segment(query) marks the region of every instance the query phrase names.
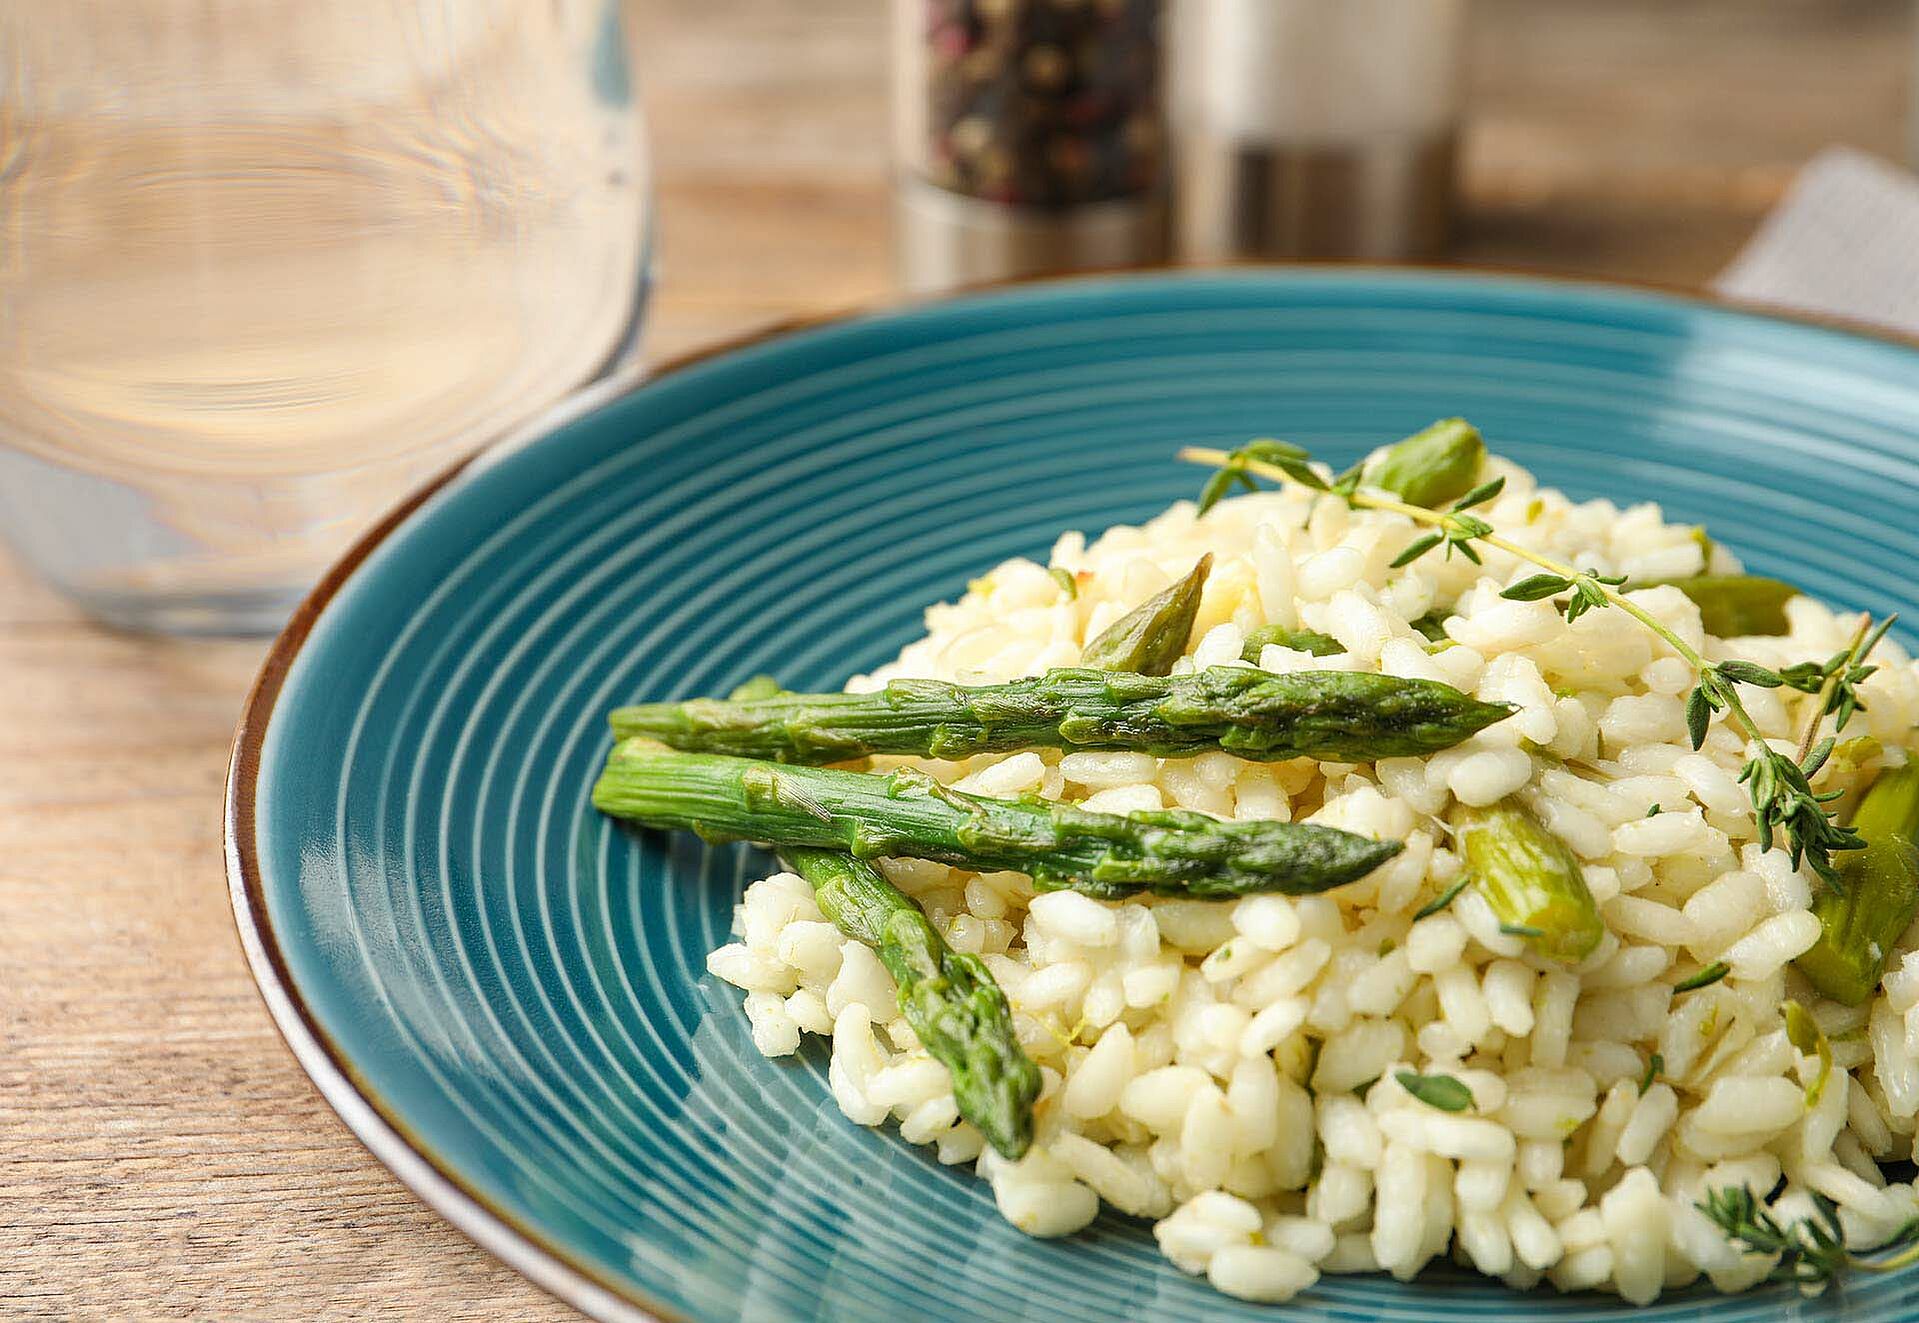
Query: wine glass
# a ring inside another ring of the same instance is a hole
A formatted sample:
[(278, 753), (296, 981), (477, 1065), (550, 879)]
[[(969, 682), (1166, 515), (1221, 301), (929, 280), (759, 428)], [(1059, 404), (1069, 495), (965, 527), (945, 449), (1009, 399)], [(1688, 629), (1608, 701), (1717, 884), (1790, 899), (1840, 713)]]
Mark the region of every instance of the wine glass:
[(618, 0), (69, 0), (0, 0), (0, 537), (84, 609), (121, 626), (183, 633), (271, 630), (343, 546), (410, 487), (633, 356), (648, 270), (647, 160)]

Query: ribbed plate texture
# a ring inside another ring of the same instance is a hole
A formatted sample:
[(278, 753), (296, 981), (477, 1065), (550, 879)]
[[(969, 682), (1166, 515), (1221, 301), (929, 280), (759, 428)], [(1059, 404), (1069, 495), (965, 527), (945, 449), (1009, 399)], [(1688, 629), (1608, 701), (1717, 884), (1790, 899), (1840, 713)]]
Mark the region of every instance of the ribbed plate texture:
[[(1162, 1261), (1145, 1226), (1114, 1214), (1063, 1242), (1029, 1241), (996, 1216), (987, 1185), (884, 1132), (852, 1126), (829, 1100), (823, 1051), (771, 1062), (752, 1050), (737, 993), (703, 972), (743, 883), (769, 868), (758, 852), (626, 833), (591, 812), (587, 792), (608, 744), (603, 713), (620, 701), (720, 693), (758, 671), (798, 688), (835, 688), (918, 634), (920, 611), (1010, 555), (1044, 557), (1058, 531), (1137, 521), (1196, 490), (1202, 475), (1171, 460), (1176, 447), (1284, 435), (1337, 464), (1444, 415), (1466, 415), (1506, 454), (1576, 496), (1661, 501), (1670, 518), (1701, 522), (1748, 562), (1842, 605), (1919, 614), (1919, 353), (1895, 345), (1653, 295), (1501, 278), (1367, 272), (1247, 272), (1076, 281), (991, 294), (792, 334), (673, 373), (446, 488), (378, 548), (330, 604), (294, 662), (263, 746), (256, 835), (268, 931), (299, 999), (366, 1096), (440, 1169), (527, 1232), (529, 1242), (666, 1316), (707, 1321), (1102, 1320), (1616, 1318), (1627, 1312), (1609, 1296), (1525, 1294), (1443, 1266), (1406, 1285), (1374, 1276), (1330, 1278), (1284, 1309), (1232, 1302)], [(1804, 1304), (1782, 1287), (1724, 1299), (1694, 1288), (1636, 1313), (1657, 1320), (1919, 1317), (1919, 1270), (1852, 1281), (1844, 1297)]]

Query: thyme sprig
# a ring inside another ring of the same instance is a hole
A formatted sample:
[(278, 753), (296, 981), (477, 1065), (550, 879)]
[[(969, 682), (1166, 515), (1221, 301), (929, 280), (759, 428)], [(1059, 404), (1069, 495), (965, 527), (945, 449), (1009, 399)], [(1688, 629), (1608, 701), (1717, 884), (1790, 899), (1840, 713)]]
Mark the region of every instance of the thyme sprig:
[(1817, 696), (1817, 700), (1810, 708), (1799, 746), (1799, 757), (1802, 762), (1814, 747), (1822, 721), (1828, 715), (1835, 716), (1834, 734), (1842, 732), (1856, 712), (1867, 710), (1857, 691), (1859, 686), (1879, 669), (1865, 662), (1898, 617), (1894, 614), (1876, 623), (1864, 613), (1847, 648), (1840, 650), (1823, 664), (1801, 663), (1778, 672), (1786, 685)]
[(1811, 1294), (1824, 1289), (1849, 1267), (1877, 1272), (1894, 1271), (1919, 1260), (1919, 1217), (1907, 1221), (1888, 1239), (1872, 1249), (1855, 1253), (1847, 1249), (1836, 1203), (1823, 1194), (1812, 1193), (1817, 1215), (1782, 1225), (1746, 1185), (1711, 1189), (1696, 1207), (1732, 1241), (1751, 1252), (1779, 1256), (1770, 1276), (1775, 1280), (1793, 1281)]
[[(1392, 564), (1392, 568), (1400, 568), (1411, 563), (1438, 546), (1445, 545), (1445, 557), (1449, 560), (1456, 551), (1474, 564), (1483, 564), (1482, 558), (1472, 545), (1474, 541), (1485, 539), (1493, 533), (1493, 527), (1483, 519), (1464, 512), (1495, 499), (1503, 490), (1505, 478), (1501, 477), (1474, 488), (1458, 499), (1440, 519), (1435, 530), (1416, 539), (1405, 548)], [(1343, 492), (1349, 503), (1355, 502), (1356, 492)]]
[(1783, 834), (1795, 869), (1804, 861), (1832, 888), (1842, 890), (1838, 867), (1832, 860), (1832, 853), (1862, 848), (1866, 842), (1854, 829), (1840, 826), (1825, 806), (1845, 795), (1843, 788), (1816, 794), (1809, 784), (1830, 757), (1835, 741), (1829, 737), (1816, 744), (1802, 763), (1764, 743), (1743, 768), (1739, 780), (1746, 784), (1760, 840), (1770, 849), (1777, 833)]
[(1511, 600), (1532, 601), (1555, 597), (1560, 593), (1570, 590), (1571, 596), (1559, 605), (1569, 624), (1588, 612), (1609, 605), (1604, 589), (1608, 587), (1619, 588), (1626, 584), (1626, 575), (1606, 576), (1588, 568), (1572, 576), (1550, 573), (1534, 575), (1504, 590), (1501, 596)]
[[(1838, 824), (1826, 806), (1844, 792), (1814, 793), (1810, 784), (1831, 754), (1833, 739), (1816, 740), (1818, 724), (1828, 713), (1837, 716), (1840, 729), (1861, 706), (1856, 688), (1874, 672), (1865, 659), (1893, 621), (1862, 625), (1851, 646), (1822, 665), (1810, 663), (1777, 671), (1740, 659), (1711, 662), (1677, 633), (1627, 596), (1626, 576), (1611, 576), (1569, 565), (1504, 537), (1484, 518), (1467, 512), (1496, 498), (1504, 488), (1503, 476), (1479, 485), (1444, 511), (1417, 506), (1380, 491), (1361, 488), (1359, 467), (1330, 481), (1313, 467), (1310, 453), (1296, 444), (1263, 438), (1231, 452), (1197, 446), (1181, 450), (1181, 460), (1215, 467), (1198, 500), (1201, 515), (1238, 486), (1257, 491), (1256, 476), (1344, 499), (1349, 507), (1399, 514), (1423, 528), (1391, 564), (1401, 569), (1443, 545), (1448, 559), (1456, 552), (1475, 564), (1482, 563), (1481, 546), (1505, 552), (1544, 571), (1508, 587), (1501, 595), (1511, 600), (1535, 601), (1567, 595), (1561, 606), (1569, 622), (1607, 606), (1623, 611), (1657, 636), (1693, 669), (1696, 679), (1685, 708), (1692, 747), (1701, 748), (1716, 714), (1728, 720), (1753, 750), (1739, 778), (1747, 787), (1758, 838), (1769, 849), (1781, 835), (1795, 867), (1807, 865), (1830, 886), (1841, 885), (1833, 854), (1864, 846), (1858, 834)], [(1739, 687), (1788, 688), (1818, 695), (1796, 758), (1777, 750), (1766, 740), (1739, 695)]]

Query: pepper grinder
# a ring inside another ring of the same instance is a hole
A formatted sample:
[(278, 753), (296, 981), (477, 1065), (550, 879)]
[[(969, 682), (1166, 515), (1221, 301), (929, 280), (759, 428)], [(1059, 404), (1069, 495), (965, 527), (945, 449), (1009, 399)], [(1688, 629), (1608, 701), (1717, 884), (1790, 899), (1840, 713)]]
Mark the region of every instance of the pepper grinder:
[(1178, 0), (1171, 41), (1172, 127), (1176, 160), (1175, 248), (1181, 260), (1320, 258), (1404, 259), (1436, 256), (1447, 244), (1454, 205), (1454, 170), (1462, 100), (1462, 38), (1466, 0)]
[(902, 283), (920, 292), (997, 279), (1079, 269), (1146, 264), (1163, 260), (1167, 248), (1161, 79), (1162, 0), (893, 0), (897, 252)]
[(1914, 171), (1919, 171), (1919, 0), (1914, 0), (1911, 27), (1911, 64), (1908, 80), (1908, 93), (1909, 101), (1907, 138), (1908, 164)]

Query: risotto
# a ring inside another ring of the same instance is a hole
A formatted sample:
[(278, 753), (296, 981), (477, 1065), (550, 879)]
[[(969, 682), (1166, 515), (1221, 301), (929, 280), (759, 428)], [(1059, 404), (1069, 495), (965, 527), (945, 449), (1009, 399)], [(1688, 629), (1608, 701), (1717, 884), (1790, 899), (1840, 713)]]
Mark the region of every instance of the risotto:
[[(795, 1052), (805, 1034), (831, 1036), (831, 1092), (845, 1116), (976, 1167), (1007, 1221), (1034, 1237), (1069, 1235), (1109, 1206), (1148, 1221), (1166, 1258), (1232, 1296), (1277, 1302), (1310, 1287), (1321, 1274), (1385, 1271), (1405, 1280), (1442, 1255), (1520, 1288), (1603, 1289), (1640, 1303), (1702, 1276), (1726, 1292), (1766, 1279), (1777, 1259), (1734, 1241), (1698, 1207), (1714, 1190), (1748, 1188), (1785, 1224), (1831, 1200), (1850, 1246), (1883, 1243), (1919, 1212), (1919, 1194), (1880, 1167), (1910, 1156), (1919, 1088), (1919, 933), (1901, 938), (1877, 987), (1857, 1006), (1820, 998), (1793, 962), (1820, 939), (1817, 875), (1761, 843), (1741, 776), (1749, 741), (1724, 721), (1689, 739), (1690, 663), (1616, 609), (1569, 614), (1553, 602), (1500, 595), (1536, 570), (1503, 550), (1393, 564), (1418, 530), (1402, 514), (1358, 509), (1295, 486), (1229, 498), (1202, 515), (1183, 501), (1142, 526), (1060, 536), (1046, 565), (1008, 561), (926, 615), (927, 635), (848, 689), (867, 692), (901, 677), (992, 684), (1078, 663), (1084, 642), (1211, 555), (1191, 643), (1173, 673), (1252, 664), (1272, 674), (1342, 669), (1437, 681), (1516, 711), (1443, 752), (1362, 763), (1030, 749), (962, 759), (874, 757), (875, 770), (911, 766), (956, 792), (1066, 802), (1116, 814), (1178, 807), (1225, 820), (1310, 822), (1406, 844), (1364, 879), (1317, 895), (1103, 901), (1071, 890), (1037, 891), (1029, 877), (906, 858), (879, 861), (954, 949), (979, 955), (1010, 1001), (1019, 1044), (1041, 1072), (1032, 1145), (1018, 1162), (997, 1156), (956, 1110), (952, 1081), (901, 1016), (893, 979), (872, 951), (826, 922), (806, 881), (783, 871), (751, 885), (709, 970), (742, 989), (755, 1043), (769, 1057)], [(1782, 668), (1845, 651), (1859, 623), (1802, 595), (1787, 602), (1784, 634), (1719, 639), (1681, 589), (1630, 585), (1740, 569), (1728, 551), (1649, 504), (1575, 503), (1508, 463), (1488, 459), (1504, 490), (1473, 512), (1522, 546), (1627, 582), (1630, 600), (1705, 657)], [(1595, 947), (1574, 963), (1545, 957), (1464, 880), (1461, 812), (1517, 802), (1572, 852), (1604, 922)], [(1815, 788), (1850, 793), (1905, 762), (1919, 718), (1919, 668), (1889, 639)], [(1791, 688), (1751, 687), (1739, 694), (1762, 736), (1790, 748), (1809, 699)], [(1273, 625), (1330, 636), (1328, 655), (1246, 640)], [(1807, 1008), (1805, 1024), (1781, 1018), (1789, 999)], [(1439, 611), (1443, 638), (1413, 627)]]

